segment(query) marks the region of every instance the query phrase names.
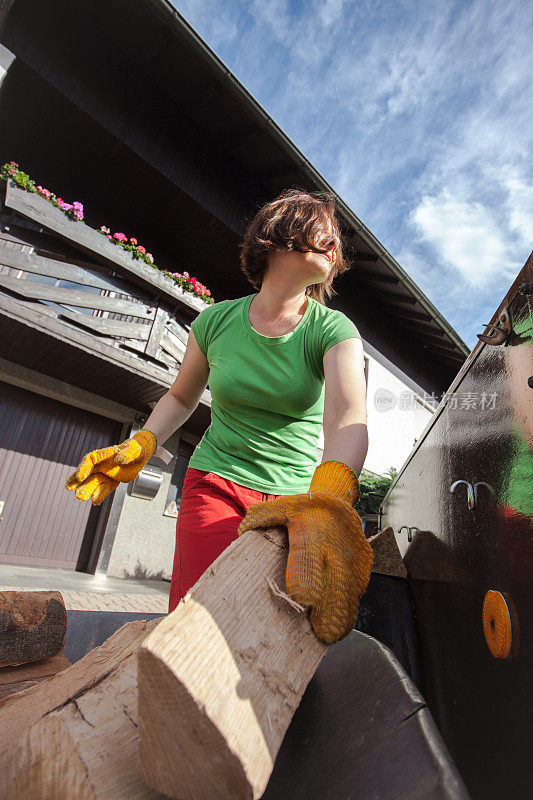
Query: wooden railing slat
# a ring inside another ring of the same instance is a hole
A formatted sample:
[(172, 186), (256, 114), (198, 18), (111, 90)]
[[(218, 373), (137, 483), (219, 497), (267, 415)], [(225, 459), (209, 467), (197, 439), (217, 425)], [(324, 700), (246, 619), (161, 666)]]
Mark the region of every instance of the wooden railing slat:
[(145, 354), (153, 357), (155, 356), (160, 345), (162, 335), (169, 315), (161, 306), (158, 306), (145, 350)]
[(102, 334), (114, 337), (129, 338), (145, 341), (149, 338), (150, 326), (138, 323), (124, 322), (117, 320), (94, 316), (77, 312), (73, 312), (67, 309), (61, 310), (58, 309), (59, 316), (67, 318), (81, 325), (92, 329)]
[(187, 345), (188, 339), (188, 331), (184, 329), (182, 325), (175, 318), (171, 317), (167, 324), (167, 329), (170, 329), (175, 336), (182, 341), (184, 345)]
[(170, 338), (166, 330), (161, 340), (161, 348), (168, 353), (180, 363), (183, 359), (184, 352), (182, 352)]
[(33, 299), (51, 301), (56, 303), (102, 310), (116, 313), (151, 319), (155, 316), (155, 310), (144, 304), (82, 291), (58, 287), (33, 281), (9, 277), (4, 275), (0, 275), (0, 285), (14, 292)]
[[(60, 261), (45, 256), (12, 249), (5, 246), (6, 240), (0, 236), (0, 264), (16, 269), (20, 269), (33, 274), (39, 274), (98, 288), (129, 294), (134, 297), (139, 293), (138, 287), (133, 284), (128, 285), (125, 281), (101, 274), (75, 264)], [(137, 297), (142, 302), (149, 303), (149, 299), (145, 297)]]

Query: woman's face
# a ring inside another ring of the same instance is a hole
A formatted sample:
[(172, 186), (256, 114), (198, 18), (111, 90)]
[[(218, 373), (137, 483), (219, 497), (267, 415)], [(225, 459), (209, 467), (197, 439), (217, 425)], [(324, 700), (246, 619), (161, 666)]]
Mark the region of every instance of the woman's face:
[(269, 269), (289, 271), (302, 286), (308, 286), (322, 282), (328, 278), (334, 265), (339, 241), (331, 226), (316, 243), (316, 247), (328, 247), (325, 253), (314, 251), (279, 250), (269, 258)]
[(300, 269), (309, 272), (309, 280), (308, 285), (320, 283), (328, 278), (334, 263), (336, 247), (332, 247), (326, 253), (312, 252), (297, 252), (293, 254), (301, 261)]
[(330, 250), (326, 253), (319, 253), (314, 251), (304, 252), (282, 249), (269, 254), (267, 272), (263, 280), (264, 284), (269, 279), (279, 285), (280, 281), (293, 285), (297, 288), (302, 289), (315, 284), (321, 283), (328, 278), (334, 263), (334, 249)]

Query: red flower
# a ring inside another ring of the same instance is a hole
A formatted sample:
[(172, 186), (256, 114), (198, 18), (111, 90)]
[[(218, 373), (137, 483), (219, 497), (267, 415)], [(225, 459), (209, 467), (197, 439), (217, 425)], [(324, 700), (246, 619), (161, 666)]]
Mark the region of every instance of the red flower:
[(146, 249), (142, 246), (138, 245), (140, 246), (137, 246), (137, 250), (141, 253), (144, 254), (146, 253)]

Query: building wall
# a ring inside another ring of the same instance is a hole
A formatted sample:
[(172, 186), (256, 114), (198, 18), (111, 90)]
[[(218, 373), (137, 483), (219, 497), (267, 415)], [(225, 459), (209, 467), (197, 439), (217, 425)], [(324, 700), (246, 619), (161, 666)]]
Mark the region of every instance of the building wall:
[(164, 471), (162, 484), (155, 498), (151, 500), (140, 499), (126, 494), (118, 524), (107, 571), (108, 577), (129, 578), (148, 580), (170, 580), (175, 542), (176, 518), (163, 516), (171, 474)]
[(429, 407), (422, 390), (416, 391), (398, 376), (390, 372), (387, 367), (375, 358), (369, 355), (367, 400), (369, 448), (364, 468), (374, 473), (385, 474), (391, 466), (399, 470), (410, 454), (416, 441), (432, 417), (434, 412)]
[(117, 497), (115, 502), (120, 506), (115, 527), (111, 517), (106, 536), (113, 536), (108, 565), (102, 565), (101, 570), (111, 577), (151, 580), (170, 580), (175, 546), (176, 519), (181, 491), (181, 481), (197, 438), (178, 429), (163, 446), (174, 456), (167, 466), (160, 459), (152, 459), (150, 463), (160, 467), (162, 474), (162, 483), (153, 499), (147, 500), (132, 495), (133, 484), (128, 484)]

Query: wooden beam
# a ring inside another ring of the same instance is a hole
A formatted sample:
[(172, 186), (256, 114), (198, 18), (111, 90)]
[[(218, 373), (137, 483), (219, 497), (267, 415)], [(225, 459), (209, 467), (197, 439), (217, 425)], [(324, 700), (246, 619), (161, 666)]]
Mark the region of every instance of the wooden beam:
[(174, 317), (170, 317), (167, 323), (167, 328), (186, 346), (188, 342), (188, 337), (189, 333)]
[[(50, 256), (43, 254), (30, 253), (21, 249), (17, 250), (13, 249), (13, 242), (0, 233), (0, 264), (34, 274), (39, 274), (84, 285), (131, 295), (140, 301), (150, 305), (149, 299), (146, 294), (139, 291), (139, 287), (122, 279), (105, 274), (111, 269), (98, 264), (91, 267), (59, 260)], [(21, 243), (19, 247), (28, 246), (35, 247)]]
[[(365, 262), (372, 263), (376, 263), (380, 257), (378, 255), (371, 253), (366, 253), (358, 252), (356, 248), (355, 261), (361, 263)], [(395, 278), (395, 282), (399, 281)], [(393, 277), (395, 276), (390, 276)]]
[(378, 301), (382, 299), (395, 303), (400, 303), (408, 305), (415, 305), (417, 302), (416, 298), (385, 290), (382, 289), (374, 285), (367, 281), (361, 281), (367, 286), (364, 288), (369, 288), (372, 292), (373, 295)]
[(0, 274), (0, 286), (30, 299), (49, 301), (61, 304), (108, 311), (113, 313), (150, 319), (155, 319), (155, 308), (141, 303), (137, 303), (119, 298), (103, 296), (99, 294), (58, 287), (53, 285), (40, 283), (31, 280), (16, 278)]
[(432, 339), (443, 347), (447, 348), (454, 351), (457, 349), (455, 344), (446, 338), (446, 334), (442, 330), (442, 336), (438, 335), (439, 328), (435, 325), (426, 324), (425, 322), (411, 321), (405, 319), (400, 315), (395, 323), (396, 326), (409, 329), (414, 334), (420, 333), (423, 334), (424, 338)]
[(399, 283), (399, 280), (393, 276), (361, 269), (357, 268), (354, 273), (360, 281), (371, 283), (378, 283), (395, 285)]
[[(67, 309), (57, 309), (57, 319), (62, 317), (106, 336), (113, 337), (121, 337), (135, 339), (142, 341), (146, 341), (148, 339), (151, 327), (150, 325), (144, 325), (140, 323), (126, 322), (110, 318), (96, 316), (79, 312), (71, 311)], [(143, 349), (141, 346), (141, 353)]]
[(435, 351), (432, 345), (424, 345), (424, 347), (428, 353), (436, 360), (444, 360), (449, 362), (455, 365), (456, 369), (459, 369), (465, 362), (467, 357), (462, 358), (459, 354), (455, 355), (451, 353), (444, 352), (441, 350)]
[(102, 416), (122, 422), (133, 422), (138, 411), (125, 405), (82, 389), (39, 372), (0, 358), (0, 380), (10, 384), (59, 401), (66, 404), (83, 409)]
[(155, 357), (160, 345), (162, 336), (169, 314), (160, 306), (158, 306), (153, 323), (151, 327), (150, 333), (145, 350), (145, 355)]
[(180, 363), (183, 359), (185, 348), (182, 343), (177, 337), (173, 337), (172, 332), (167, 330), (165, 331), (161, 341), (161, 347)]
[(419, 312), (412, 309), (399, 309), (381, 298), (380, 299), (383, 307), (387, 314), (404, 319), (410, 319), (430, 322), (432, 319), (426, 312)]

